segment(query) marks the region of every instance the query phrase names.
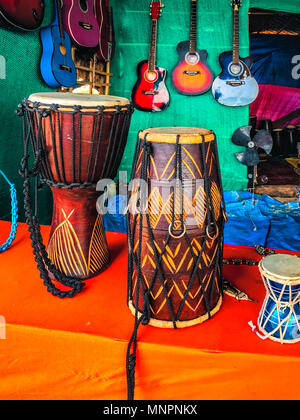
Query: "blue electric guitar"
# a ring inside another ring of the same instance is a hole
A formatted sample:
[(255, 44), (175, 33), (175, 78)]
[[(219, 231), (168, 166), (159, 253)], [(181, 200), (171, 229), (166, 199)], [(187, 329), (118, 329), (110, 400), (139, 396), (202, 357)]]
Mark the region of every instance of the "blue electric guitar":
[(251, 103), (256, 99), (259, 90), (257, 82), (251, 75), (250, 70), (252, 63), (252, 57), (240, 58), (239, 53), (239, 9), (241, 5), (241, 0), (232, 0), (233, 14), (233, 51), (224, 52), (219, 56), (219, 60), (222, 71), (220, 75), (214, 80), (212, 87), (212, 92), (214, 97), (220, 104), (233, 107), (247, 105)]
[(76, 70), (71, 53), (71, 43), (69, 35), (64, 30), (61, 9), (61, 0), (54, 0), (56, 16), (55, 19), (51, 25), (45, 28), (41, 29), (40, 34), (43, 50), (40, 65), (41, 74), (46, 84), (53, 88), (57, 88), (61, 86), (66, 87), (75, 87), (77, 82), (77, 77)]

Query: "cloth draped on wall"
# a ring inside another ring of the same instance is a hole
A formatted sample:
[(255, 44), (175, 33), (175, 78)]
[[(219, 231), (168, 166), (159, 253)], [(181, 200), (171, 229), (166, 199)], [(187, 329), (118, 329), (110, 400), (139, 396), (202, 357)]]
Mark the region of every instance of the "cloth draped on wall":
[[(293, 111), (300, 108), (300, 70), (299, 37), (279, 35), (256, 34), (250, 36), (250, 54), (253, 59), (252, 73), (259, 84), (259, 94), (256, 100), (250, 106), (250, 114), (257, 116), (257, 123), (263, 119), (269, 119), (273, 121), (280, 118)], [(286, 124), (296, 124), (300, 122), (300, 116), (292, 121), (287, 122)]]

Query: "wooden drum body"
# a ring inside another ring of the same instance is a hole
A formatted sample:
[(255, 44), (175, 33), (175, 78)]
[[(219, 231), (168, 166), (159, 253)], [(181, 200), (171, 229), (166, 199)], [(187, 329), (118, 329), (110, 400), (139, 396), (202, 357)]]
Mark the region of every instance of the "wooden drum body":
[(132, 107), (127, 99), (112, 96), (71, 94), (51, 92), (31, 95), (24, 103), (25, 112), (35, 156), (40, 158), (40, 178), (51, 187), (54, 203), (51, 230), (47, 249), (51, 262), (68, 277), (86, 279), (99, 273), (109, 264), (109, 252), (104, 231), (103, 216), (96, 211), (96, 202), (99, 194), (96, 190), (96, 185), (99, 180), (105, 178), (113, 179), (117, 172), (125, 148), (132, 111)]
[(295, 255), (283, 254), (275, 254), (264, 257), (259, 264), (259, 268), (266, 290), (266, 294), (258, 319), (258, 328), (261, 333), (257, 332), (257, 335), (264, 339), (268, 338), (281, 343), (295, 343), (300, 341), (300, 258)]
[[(221, 266), (223, 249), (224, 206), (215, 136), (212, 131), (196, 128), (175, 128), (154, 128), (140, 132), (134, 160), (128, 215), (129, 264), (128, 283), (128, 304), (133, 314), (144, 317), (143, 322), (157, 327), (185, 327), (200, 323), (208, 319), (220, 309), (222, 298), (222, 277)], [(147, 190), (143, 193), (140, 185), (147, 185)]]

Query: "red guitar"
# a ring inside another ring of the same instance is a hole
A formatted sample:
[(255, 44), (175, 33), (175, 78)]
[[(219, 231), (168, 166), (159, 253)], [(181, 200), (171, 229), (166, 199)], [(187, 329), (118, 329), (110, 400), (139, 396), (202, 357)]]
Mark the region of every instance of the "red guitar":
[(191, 0), (191, 12), (190, 35), (190, 40), (181, 42), (177, 45), (177, 51), (179, 58), (178, 62), (172, 73), (172, 85), (181, 94), (193, 96), (202, 94), (208, 91), (211, 87), (213, 80), (213, 75), (206, 61), (207, 55), (208, 55), (206, 50), (198, 50), (196, 44), (197, 0)]
[(111, 61), (114, 55), (115, 47), (113, 20), (112, 8), (110, 4), (110, 0), (96, 0), (96, 16), (98, 21), (100, 32), (99, 44), (99, 48), (97, 52), (98, 57), (102, 60), (106, 61)]
[(167, 72), (165, 69), (156, 66), (156, 55), (157, 33), (157, 25), (158, 19), (161, 13), (161, 8), (162, 6), (161, 1), (152, 1), (151, 6), (151, 18), (152, 22), (151, 27), (151, 39), (150, 44), (149, 59), (139, 63), (137, 67), (137, 73), (138, 79), (132, 91), (132, 101), (135, 107), (141, 111), (156, 112), (164, 110), (169, 104), (169, 93), (165, 84)]
[(7, 26), (11, 26), (15, 27), (19, 29), (28, 30), (34, 30), (38, 28), (42, 23), (44, 16), (44, 0), (0, 0), (0, 21), (2, 25)]

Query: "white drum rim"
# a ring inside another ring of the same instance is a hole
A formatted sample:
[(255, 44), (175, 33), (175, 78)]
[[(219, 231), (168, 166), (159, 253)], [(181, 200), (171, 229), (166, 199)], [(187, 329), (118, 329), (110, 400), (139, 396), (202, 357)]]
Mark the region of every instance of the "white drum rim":
[(265, 257), (261, 259), (258, 265), (259, 268), (262, 275), (267, 278), (271, 280), (277, 281), (283, 284), (289, 284), (293, 285), (300, 284), (300, 272), (299, 274), (291, 275), (285, 275), (279, 274), (265, 267), (264, 267), (263, 263), (267, 260), (265, 259), (275, 258), (282, 255), (287, 256), (299, 258), (299, 262), (300, 262), (300, 258), (295, 255), (289, 254), (273, 254)]
[(127, 98), (109, 95), (76, 94), (67, 92), (40, 92), (31, 94), (28, 98), (28, 101), (32, 103), (38, 102), (44, 105), (49, 105), (49, 106), (53, 104), (68, 108), (69, 107), (79, 106), (91, 108), (95, 108), (101, 106), (108, 107), (121, 106), (125, 106), (130, 104), (130, 102)]

